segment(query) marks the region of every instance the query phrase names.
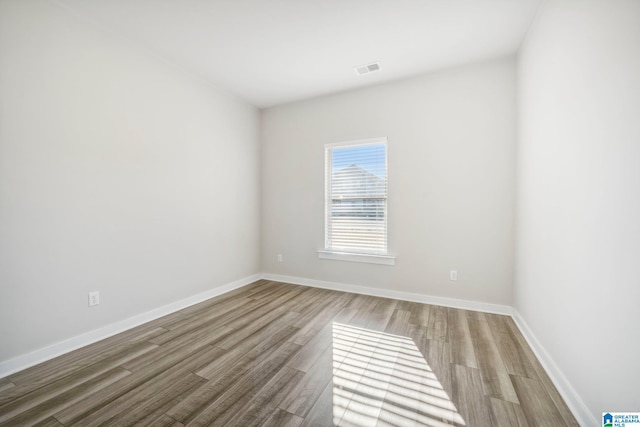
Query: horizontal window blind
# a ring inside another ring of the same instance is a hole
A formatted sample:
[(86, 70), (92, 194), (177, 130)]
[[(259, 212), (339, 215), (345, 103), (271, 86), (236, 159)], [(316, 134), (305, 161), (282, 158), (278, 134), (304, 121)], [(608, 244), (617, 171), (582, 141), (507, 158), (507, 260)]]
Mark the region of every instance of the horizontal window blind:
[(326, 250), (345, 252), (383, 254), (387, 252), (387, 150), (385, 137), (372, 140), (334, 145), (328, 144), (325, 149), (326, 181), (326, 225), (325, 246)]

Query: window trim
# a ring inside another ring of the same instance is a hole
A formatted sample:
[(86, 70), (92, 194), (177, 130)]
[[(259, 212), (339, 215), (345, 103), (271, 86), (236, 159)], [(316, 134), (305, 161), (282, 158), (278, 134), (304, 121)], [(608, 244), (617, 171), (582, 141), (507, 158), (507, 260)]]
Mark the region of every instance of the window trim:
[[(324, 197), (324, 248), (318, 250), (318, 257), (322, 259), (347, 261), (379, 264), (386, 265), (395, 265), (395, 256), (389, 253), (388, 246), (388, 228), (389, 224), (388, 217), (388, 137), (376, 137), (370, 138), (329, 143), (324, 145), (324, 184), (325, 188)], [(348, 251), (341, 249), (332, 249), (328, 247), (328, 230), (331, 211), (331, 206), (328, 202), (330, 194), (330, 178), (327, 174), (328, 169), (327, 158), (327, 151), (336, 148), (340, 148), (365, 145), (375, 145), (378, 144), (384, 144), (385, 150), (385, 166), (387, 174), (386, 178), (387, 188), (387, 195), (385, 201), (385, 235), (386, 251), (382, 252), (368, 251), (364, 249), (360, 250)]]
[(366, 263), (386, 265), (395, 266), (396, 257), (387, 253), (388, 254), (376, 254), (343, 252), (339, 252), (325, 249), (317, 250), (319, 259), (346, 261)]

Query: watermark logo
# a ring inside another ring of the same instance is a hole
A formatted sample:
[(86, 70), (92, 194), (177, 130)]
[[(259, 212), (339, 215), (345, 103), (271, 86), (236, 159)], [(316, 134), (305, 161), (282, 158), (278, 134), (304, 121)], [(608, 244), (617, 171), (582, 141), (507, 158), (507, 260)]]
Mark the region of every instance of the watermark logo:
[(631, 413), (615, 412), (606, 412), (602, 414), (602, 427), (640, 427), (640, 412)]

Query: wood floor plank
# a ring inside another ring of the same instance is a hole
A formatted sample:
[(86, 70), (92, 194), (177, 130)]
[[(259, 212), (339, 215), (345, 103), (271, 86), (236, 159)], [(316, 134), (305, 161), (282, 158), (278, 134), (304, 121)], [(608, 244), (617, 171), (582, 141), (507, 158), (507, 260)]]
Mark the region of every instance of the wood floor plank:
[(265, 300), (272, 301), (287, 293), (292, 289), (296, 289), (292, 285), (276, 282), (271, 281), (265, 286), (252, 292), (249, 292), (248, 296), (253, 299), (258, 300), (262, 299)]
[(309, 370), (326, 350), (331, 346), (333, 333), (333, 323), (328, 322), (322, 330), (321, 330), (305, 345), (301, 349), (287, 364), (287, 366), (307, 373)]
[(367, 319), (364, 323), (364, 326), (368, 329), (381, 332), (384, 331), (395, 311), (398, 301), (389, 299), (379, 298), (375, 298), (370, 311), (365, 313)]
[(453, 388), (452, 395), (452, 399), (460, 415), (464, 421), (465, 425), (476, 426), (491, 426), (491, 421), (486, 398), (483, 393), (483, 388), (480, 374), (477, 369), (455, 364), (452, 367), (452, 384)]
[(437, 383), (433, 384), (433, 387), (442, 389), (450, 400), (452, 392), (451, 371), (451, 366), (449, 345), (446, 341), (427, 339), (428, 333), (426, 328), (414, 326), (411, 329), (410, 335), (418, 349), (422, 354), (427, 364), (431, 369), (436, 378)]
[(432, 340), (436, 340), (447, 341), (448, 337), (447, 308), (439, 306), (432, 306), (429, 314), (429, 318), (427, 330), (427, 338)]
[(411, 303), (411, 313), (410, 324), (425, 327), (429, 327), (430, 313), (433, 306), (425, 304), (415, 303)]
[(253, 365), (253, 361), (246, 358), (239, 359), (235, 357), (231, 359), (225, 359), (219, 370), (210, 376), (210, 380), (165, 413), (180, 422), (187, 424), (209, 405), (213, 401), (214, 401), (250, 370)]
[(553, 401), (545, 391), (543, 385), (538, 381), (523, 377), (513, 375), (511, 377), (515, 389), (520, 399), (520, 405), (529, 424), (539, 426), (559, 426), (566, 425), (562, 420), (561, 414)]
[(455, 426), (535, 426), (559, 419), (559, 425), (578, 425), (537, 358), (510, 317), (261, 280), (218, 296), (36, 366), (0, 379), (0, 425), (35, 425), (53, 427), (112, 425), (117, 426), (167, 426), (180, 427), (200, 425), (259, 426), (389, 426), (408, 425), (438, 427)]
[[(128, 391), (119, 395), (113, 400), (99, 408), (94, 408), (90, 411), (85, 411), (84, 415), (74, 422), (85, 427), (98, 426), (108, 424), (112, 425), (120, 423), (125, 424), (135, 420), (128, 418), (124, 421), (120, 421), (124, 414), (141, 408), (146, 411), (146, 405), (152, 406), (156, 404), (156, 396), (163, 398), (168, 398), (167, 393), (171, 393), (175, 389), (178, 395), (182, 389), (188, 389), (195, 381), (202, 380), (189, 372), (194, 368), (201, 365), (204, 360), (217, 355), (216, 348), (205, 348), (203, 352), (195, 354), (184, 361), (150, 378)], [(72, 424), (61, 419), (62, 414), (57, 414), (56, 418), (60, 420), (65, 424)]]
[(366, 311), (366, 306), (372, 303), (372, 297), (368, 295), (361, 294), (343, 293), (345, 295), (351, 297), (347, 302), (347, 306), (352, 309), (359, 310), (365, 309)]
[(478, 368), (474, 347), (469, 328), (468, 319), (464, 310), (447, 308), (448, 334), (448, 339), (452, 363), (472, 368)]
[(163, 344), (172, 340), (185, 333), (206, 325), (213, 324), (225, 324), (230, 318), (233, 319), (238, 317), (260, 305), (260, 303), (247, 298), (239, 298), (228, 300), (226, 304), (223, 304), (200, 311), (191, 316), (181, 318), (169, 326), (165, 326), (169, 332), (151, 341), (157, 344)]
[(263, 425), (271, 416), (285, 396), (291, 383), (298, 383), (304, 375), (303, 372), (285, 366), (275, 374), (271, 380), (247, 403), (228, 421), (227, 425), (235, 425), (245, 427), (255, 427)]
[(292, 311), (298, 312), (300, 316), (295, 325), (300, 328), (307, 327), (310, 321), (318, 318), (318, 316), (326, 311), (329, 307), (333, 307), (337, 310), (347, 304), (347, 301), (342, 298), (340, 294), (334, 291), (323, 290), (324, 294), (316, 294), (315, 298), (304, 299), (301, 304), (291, 308)]
[(275, 289), (280, 289), (278, 292), (282, 294), (286, 292), (278, 287), (277, 283), (265, 281), (262, 286), (255, 287), (250, 285), (242, 295), (236, 294), (242, 290), (233, 291), (235, 298), (230, 298), (225, 294), (184, 310), (185, 311), (191, 310), (188, 314), (175, 318), (164, 326), (171, 330), (180, 329), (172, 334), (172, 337), (193, 329), (200, 324), (206, 324), (215, 323), (225, 325), (234, 320), (243, 318), (246, 314), (256, 310), (269, 304), (269, 300), (250, 298), (258, 292), (271, 292)]
[(323, 309), (325, 304), (334, 302), (336, 299), (341, 297), (341, 293), (325, 289), (313, 288), (304, 293), (304, 300), (290, 310), (303, 314), (310, 313), (318, 308)]
[(520, 332), (512, 319), (508, 318), (504, 320), (510, 329), (511, 327), (513, 334), (513, 339), (519, 343), (520, 347), (525, 353), (531, 365), (535, 371), (537, 380), (541, 383), (546, 393), (551, 399), (553, 401), (566, 425), (571, 426), (578, 426), (578, 424), (571, 412), (541, 364), (529, 346), (524, 337)]
[(488, 314), (486, 313), (475, 311), (468, 310), (464, 310), (464, 312), (468, 320), (469, 324), (477, 322), (488, 322), (487, 318)]
[(286, 303), (296, 297), (300, 292), (284, 294), (272, 301), (264, 300), (260, 301), (262, 305), (255, 308), (250, 312), (233, 320), (225, 323), (228, 326), (237, 330), (244, 328), (253, 324), (263, 322), (267, 319), (274, 318), (278, 313), (283, 314), (288, 312)]
[(483, 320), (477, 320), (469, 323), (469, 327), (471, 334), (478, 366), (481, 376), (485, 395), (508, 401), (514, 403), (519, 403), (508, 372), (493, 337), (489, 324)]
[[(137, 426), (154, 425), (158, 424), (156, 420), (163, 417), (165, 411), (173, 406), (196, 388), (206, 381), (202, 378), (192, 373), (181, 373), (173, 378), (167, 378), (167, 382), (155, 381), (150, 381), (143, 386), (137, 388), (122, 396), (112, 404), (112, 408), (105, 411), (112, 410), (113, 406), (117, 405), (117, 414), (109, 419), (108, 424), (122, 427), (135, 425)], [(83, 425), (92, 425), (83, 420)], [(102, 422), (93, 424), (99, 426)]]
[[(304, 419), (279, 408), (276, 408), (270, 416), (261, 426), (268, 427), (298, 427), (303, 423)], [(318, 423), (313, 425), (319, 427)]]
[(32, 425), (44, 420), (52, 416), (59, 411), (74, 404), (99, 391), (105, 387), (131, 374), (130, 372), (119, 367), (117, 367), (65, 391), (47, 399), (38, 405), (26, 410), (19, 411), (16, 416), (10, 418), (3, 422), (0, 422), (0, 426), (21, 426)]
[(245, 298), (242, 299), (244, 303), (239, 307), (227, 311), (228, 308), (233, 308), (233, 305), (226, 306), (223, 310), (219, 311), (213, 309), (200, 312), (198, 315), (187, 318), (175, 323), (167, 333), (151, 341), (160, 345), (174, 340), (186, 334), (190, 334), (204, 327), (217, 326), (225, 326), (232, 321), (241, 318), (246, 314), (258, 309), (266, 303)]
[[(451, 400), (450, 395), (446, 393), (424, 354), (430, 340), (426, 339), (426, 327), (419, 325), (408, 324), (408, 333), (389, 337), (397, 342), (395, 350), (389, 341), (385, 347), (394, 350), (388, 356), (396, 352), (396, 360), (387, 357), (386, 362), (391, 364), (392, 369), (388, 377), (384, 378), (385, 370), (377, 368), (375, 363), (371, 364), (367, 369), (379, 372), (378, 378), (387, 382), (386, 391), (376, 425), (443, 425), (455, 419), (455, 408)], [(447, 344), (440, 341), (432, 341), (440, 345)], [(446, 367), (448, 370), (450, 365), (447, 361)], [(442, 352), (448, 357), (449, 352)]]
[(494, 398), (489, 399), (491, 422), (492, 420), (492, 426), (499, 427), (534, 427), (538, 424), (529, 424), (523, 411), (519, 404), (517, 404)]
[(157, 346), (154, 350), (139, 356), (121, 365), (131, 371), (135, 372), (147, 369), (148, 366), (166, 365), (172, 362), (176, 363), (188, 355), (204, 347), (209, 346), (232, 332), (231, 328), (225, 326), (221, 327), (212, 325), (187, 334), (182, 335), (169, 343), (161, 346)]
[(155, 362), (145, 370), (134, 373), (104, 388), (101, 393), (88, 396), (80, 402), (69, 407), (55, 414), (56, 419), (66, 425), (70, 425), (80, 422), (106, 407), (123, 395), (158, 377), (162, 380), (167, 375), (173, 375), (177, 372), (184, 374), (199, 369), (222, 354), (223, 350), (208, 346), (180, 358), (170, 358)]
[(412, 314), (410, 311), (399, 309), (395, 309), (392, 314), (387, 324), (384, 329), (384, 332), (401, 336), (408, 336), (412, 325), (410, 321)]
[(302, 421), (300, 426), (307, 427), (332, 427), (335, 425), (339, 425), (338, 423), (344, 411), (345, 407), (340, 407), (334, 395), (334, 387), (331, 381), (324, 388), (308, 412), (307, 416), (303, 418), (299, 417)]
[(428, 340), (427, 351), (425, 355), (425, 359), (435, 375), (439, 384), (447, 395), (451, 398), (453, 390), (452, 381), (452, 370), (451, 368), (449, 343), (438, 340)]
[(155, 419), (153, 419), (151, 423), (147, 423), (143, 420), (140, 422), (136, 423), (136, 427), (141, 426), (147, 426), (147, 425), (155, 427), (182, 427), (185, 425), (178, 422), (172, 418), (165, 414), (164, 414), (159, 417)]
[(293, 339), (293, 342), (300, 345), (305, 345), (321, 330), (330, 322), (345, 322), (353, 317), (357, 311), (351, 310), (344, 310), (346, 304), (345, 300), (335, 299), (333, 303), (328, 305), (317, 311), (313, 311), (313, 315), (309, 316), (304, 316), (304, 325), (300, 321), (295, 324), (301, 328)]
[(161, 324), (168, 329), (172, 329), (177, 326), (185, 320), (188, 321), (205, 313), (213, 312), (217, 311), (220, 306), (240, 298), (248, 297), (250, 293), (262, 287), (267, 285), (267, 281), (258, 281), (244, 287), (236, 289), (215, 297), (170, 314), (160, 319)]
[(33, 427), (64, 427), (64, 425), (54, 418), (50, 417), (46, 419), (33, 425)]
[[(308, 324), (319, 325), (324, 321), (324, 327), (313, 336), (312, 329), (306, 328), (306, 333), (301, 336), (302, 332), (292, 337), (294, 343), (303, 345), (302, 349), (294, 356), (288, 364), (289, 366), (302, 371), (307, 372), (328, 347), (332, 345), (335, 325), (340, 325), (348, 323), (351, 318), (357, 313), (357, 310), (345, 307), (343, 307), (329, 320), (325, 317), (319, 319), (308, 319)], [(335, 310), (327, 310), (327, 313), (333, 313)]]
[(202, 377), (212, 380), (216, 380), (223, 375), (226, 370), (232, 365), (236, 363), (240, 360), (246, 360), (250, 362), (256, 362), (267, 356), (272, 349), (280, 347), (287, 340), (293, 336), (298, 329), (294, 327), (283, 324), (275, 325), (274, 329), (279, 328), (265, 337), (257, 334), (230, 350), (227, 350), (225, 355), (199, 370), (196, 373)]
[[(273, 353), (269, 351), (263, 353), (263, 355), (254, 359), (243, 358), (239, 360), (237, 357), (230, 359), (224, 358), (221, 365), (226, 368), (215, 371), (208, 371), (208, 377), (213, 379), (194, 394), (188, 397), (177, 406), (167, 412), (174, 418), (185, 423), (191, 422), (203, 412), (207, 411), (207, 407), (213, 402), (217, 401), (224, 393), (231, 389), (244, 378), (249, 378), (252, 371), (260, 370), (265, 366), (268, 368), (271, 365), (265, 365), (265, 361), (272, 363)], [(283, 340), (280, 344), (281, 349), (281, 353), (294, 354), (300, 347), (296, 345)], [(210, 408), (207, 416), (215, 418), (218, 414), (215, 414)]]
[(15, 384), (12, 382), (7, 378), (4, 378), (0, 379), (0, 393), (3, 392), (5, 392), (11, 388), (15, 387)]
[(267, 302), (267, 307), (273, 308), (276, 307), (283, 306), (288, 310), (304, 301), (304, 297), (301, 297), (302, 294), (306, 294), (306, 290), (302, 287), (289, 284), (276, 283), (273, 285), (276, 290), (277, 291), (265, 297), (252, 297), (259, 301)]
[(535, 379), (538, 377), (535, 369), (532, 365), (525, 349), (521, 344), (516, 337), (519, 331), (515, 331), (510, 328), (507, 322), (507, 316), (493, 315), (485, 315), (496, 344), (506, 368), (507, 372), (512, 375), (517, 375)]
[(328, 383), (332, 380), (333, 364), (333, 352), (331, 346), (327, 348), (318, 359), (311, 368), (290, 390), (288, 394), (279, 405), (280, 408), (304, 418), (314, 404)]
[(357, 295), (349, 304), (350, 308), (353, 308), (357, 310), (356, 314), (353, 317), (349, 322), (350, 325), (361, 327), (366, 327), (371, 320), (367, 313), (373, 313), (378, 302), (376, 297), (365, 295)]
[(228, 350), (251, 338), (268, 339), (270, 334), (292, 323), (299, 317), (299, 313), (285, 311), (285, 308), (277, 308), (270, 311), (254, 321), (236, 329), (221, 340), (215, 345), (221, 348)]
[(22, 412), (26, 411), (49, 400), (54, 398), (60, 394), (80, 385), (113, 369), (119, 367), (122, 363), (156, 348), (153, 344), (142, 342), (133, 346), (126, 352), (119, 353), (92, 365), (85, 367), (74, 372), (69, 375), (12, 400), (0, 406), (0, 422), (3, 422)]
[(127, 353), (129, 349), (166, 332), (164, 328), (156, 326), (151, 327), (146, 324), (106, 339), (61, 356), (12, 375), (8, 377), (16, 384), (17, 388), (7, 395), (0, 396), (0, 404), (4, 403), (7, 398), (14, 394), (23, 394), (41, 386), (57, 380), (77, 370), (101, 361), (120, 353)]
[(295, 352), (299, 350), (300, 346), (286, 341), (282, 346), (275, 350), (267, 357), (262, 361), (254, 366), (243, 376), (236, 381), (233, 385), (199, 413), (189, 424), (193, 426), (206, 426), (225, 425), (227, 421), (234, 416), (236, 410), (239, 410), (245, 403), (243, 396), (250, 396), (252, 399), (256, 390), (260, 390), (285, 364)]
[(386, 375), (384, 371), (392, 372), (392, 368), (371, 363), (359, 365), (348, 359), (342, 362), (338, 369), (334, 371), (334, 393), (341, 391), (340, 395), (348, 401), (342, 414), (334, 411), (334, 419), (340, 419), (339, 424), (353, 422), (357, 416), (358, 423), (365, 425), (374, 425), (382, 410), (386, 393), (389, 387), (389, 381), (385, 381), (390, 373)]

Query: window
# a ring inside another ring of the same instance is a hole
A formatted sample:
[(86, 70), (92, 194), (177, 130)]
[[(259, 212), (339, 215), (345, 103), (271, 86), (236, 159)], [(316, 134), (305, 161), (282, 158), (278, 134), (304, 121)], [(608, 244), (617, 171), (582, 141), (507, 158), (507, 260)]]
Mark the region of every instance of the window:
[(325, 249), (319, 252), (321, 258), (392, 264), (394, 258), (387, 255), (387, 141), (385, 137), (365, 140), (331, 144), (325, 145)]

